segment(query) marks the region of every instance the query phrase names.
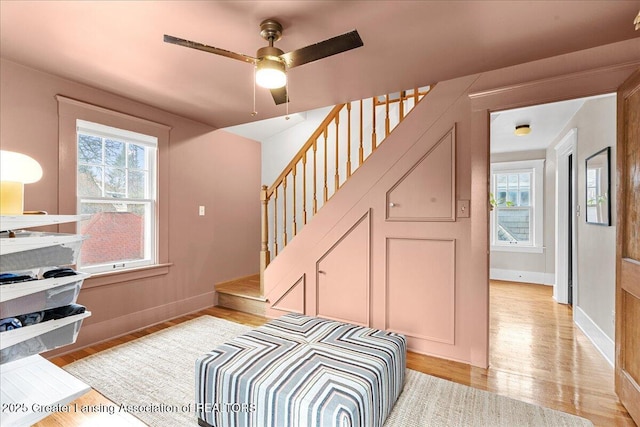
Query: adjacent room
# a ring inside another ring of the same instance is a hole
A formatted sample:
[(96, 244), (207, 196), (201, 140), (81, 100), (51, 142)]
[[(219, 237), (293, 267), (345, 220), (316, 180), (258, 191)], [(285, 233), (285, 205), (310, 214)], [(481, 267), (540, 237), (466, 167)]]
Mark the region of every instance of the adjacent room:
[(635, 425), (640, 419), (640, 270), (638, 197), (640, 82), (640, 15), (637, 1), (504, 1), (130, 1), (1, 1), (0, 8), (0, 372), (3, 426), (326, 426), (487, 425), (576, 426)]

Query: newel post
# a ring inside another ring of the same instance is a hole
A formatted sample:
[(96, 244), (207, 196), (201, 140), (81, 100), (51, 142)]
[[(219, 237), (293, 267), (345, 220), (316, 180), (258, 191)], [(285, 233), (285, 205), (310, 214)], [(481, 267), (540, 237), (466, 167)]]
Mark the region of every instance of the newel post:
[(260, 192), (261, 208), (261, 241), (260, 264), (260, 288), (261, 296), (264, 296), (264, 272), (270, 261), (270, 254), (268, 246), (268, 201), (267, 186), (263, 185)]

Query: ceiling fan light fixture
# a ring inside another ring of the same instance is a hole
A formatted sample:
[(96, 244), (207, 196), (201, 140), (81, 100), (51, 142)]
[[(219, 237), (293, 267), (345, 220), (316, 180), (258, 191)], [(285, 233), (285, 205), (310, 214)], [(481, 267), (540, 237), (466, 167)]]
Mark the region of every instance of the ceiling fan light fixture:
[(275, 60), (266, 58), (259, 61), (257, 65), (257, 69), (255, 78), (258, 85), (265, 88), (270, 89), (282, 88), (287, 84), (287, 78), (284, 63), (278, 60)]
[(514, 134), (517, 136), (524, 136), (528, 135), (531, 131), (530, 125), (528, 124), (525, 124), (521, 125), (517, 125), (515, 128)]

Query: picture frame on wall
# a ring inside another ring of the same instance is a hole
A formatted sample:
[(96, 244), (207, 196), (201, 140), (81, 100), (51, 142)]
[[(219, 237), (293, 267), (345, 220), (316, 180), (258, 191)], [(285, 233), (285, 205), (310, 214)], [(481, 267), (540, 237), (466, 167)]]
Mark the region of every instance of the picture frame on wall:
[(585, 199), (586, 223), (596, 225), (611, 226), (611, 209), (610, 158), (610, 147), (606, 147), (585, 159)]

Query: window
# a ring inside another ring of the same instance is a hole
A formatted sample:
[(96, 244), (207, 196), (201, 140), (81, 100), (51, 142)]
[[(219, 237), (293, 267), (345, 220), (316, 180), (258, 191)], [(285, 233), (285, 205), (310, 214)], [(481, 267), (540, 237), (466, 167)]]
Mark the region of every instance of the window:
[(543, 246), (543, 174), (544, 160), (492, 163), (491, 198), (491, 203), (493, 207), (491, 218), (491, 238), (492, 250), (508, 250), (534, 252), (542, 252)]
[(84, 271), (98, 272), (145, 266), (156, 263), (156, 198), (157, 138), (142, 134), (77, 119), (77, 191), (78, 213), (91, 214), (91, 218), (81, 222), (80, 233), (89, 237), (83, 245), (78, 267)]

